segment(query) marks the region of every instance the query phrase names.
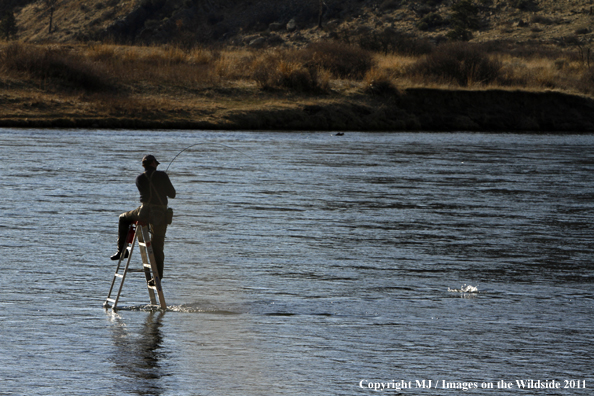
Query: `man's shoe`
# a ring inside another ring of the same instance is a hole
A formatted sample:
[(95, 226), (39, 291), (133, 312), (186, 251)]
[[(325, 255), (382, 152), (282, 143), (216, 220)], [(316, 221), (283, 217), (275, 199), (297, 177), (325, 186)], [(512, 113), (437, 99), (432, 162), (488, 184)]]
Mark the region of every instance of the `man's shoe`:
[[(123, 253), (118, 251), (118, 252), (110, 257), (111, 260), (119, 260), (122, 254)], [(129, 253), (127, 249), (122, 252), (124, 253), (124, 257), (122, 258), (127, 258), (129, 254)]]

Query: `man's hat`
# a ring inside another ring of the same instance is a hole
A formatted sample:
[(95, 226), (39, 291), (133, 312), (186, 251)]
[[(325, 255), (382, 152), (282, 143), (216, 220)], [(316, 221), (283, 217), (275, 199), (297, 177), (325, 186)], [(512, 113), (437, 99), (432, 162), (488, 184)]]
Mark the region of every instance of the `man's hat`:
[(142, 165), (145, 166), (150, 164), (154, 161), (156, 161), (157, 165), (160, 164), (153, 155), (147, 155), (143, 157), (142, 161)]

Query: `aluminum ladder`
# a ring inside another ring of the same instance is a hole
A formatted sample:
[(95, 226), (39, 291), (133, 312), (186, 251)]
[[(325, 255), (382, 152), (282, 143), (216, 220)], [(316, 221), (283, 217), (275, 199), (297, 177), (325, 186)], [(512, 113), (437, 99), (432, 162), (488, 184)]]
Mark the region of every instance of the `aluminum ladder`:
[[(158, 306), (165, 311), (166, 304), (156, 263), (151, 242), (148, 224), (140, 221), (136, 221), (130, 225), (126, 239), (126, 251), (129, 253), (127, 259), (123, 253), (119, 259), (117, 265), (108, 295), (103, 306), (106, 309), (111, 308), (115, 311), (120, 298), (124, 282), (128, 272), (144, 272), (151, 305)], [(129, 267), (136, 242), (138, 242), (140, 252), (142, 260), (142, 268), (137, 270)], [(118, 280), (117, 295), (113, 299), (112, 294)], [(149, 284), (150, 279), (154, 279), (154, 285)], [(158, 296), (159, 305), (154, 293)], [(125, 261), (124, 265), (121, 264)]]

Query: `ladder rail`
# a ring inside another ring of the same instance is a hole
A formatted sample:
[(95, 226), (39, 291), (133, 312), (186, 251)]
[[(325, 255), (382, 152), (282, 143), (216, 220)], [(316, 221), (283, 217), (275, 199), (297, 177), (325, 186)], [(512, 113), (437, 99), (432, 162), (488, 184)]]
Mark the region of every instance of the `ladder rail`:
[(144, 234), (143, 227), (139, 226), (140, 230), (138, 242), (139, 246), (139, 251), (141, 255), (142, 261), (142, 268), (146, 279), (149, 296), (150, 301), (151, 305), (157, 305), (154, 292), (147, 283), (152, 279), (150, 268), (153, 266), (146, 267), (149, 261), (149, 257), (147, 252), (145, 240), (150, 240), (150, 234), (147, 238)]
[[(120, 268), (125, 255), (123, 250), (117, 264), (117, 265), (106, 300), (104, 307), (108, 308), (108, 301), (113, 303), (112, 307), (116, 307), (120, 296), (131, 259), (132, 254), (137, 236), (138, 235), (134, 226), (132, 224), (127, 231), (126, 241), (130, 241), (130, 233), (134, 231), (134, 236), (132, 239), (132, 246), (128, 254), (127, 260), (125, 265), (123, 274), (120, 274)], [(112, 293), (118, 276), (120, 279), (120, 284), (118, 290), (117, 295), (115, 299), (111, 298)]]
[[(152, 240), (149, 229), (149, 224), (138, 221), (130, 225), (126, 240), (131, 245), (127, 259), (122, 274), (120, 270), (124, 254), (119, 258), (115, 272), (113, 277), (108, 295), (103, 306), (105, 308), (110, 308), (109, 303), (112, 303), (111, 308), (115, 311), (120, 298), (126, 276), (128, 272), (144, 272), (151, 305), (157, 305), (157, 300), (155, 293), (157, 294), (160, 308), (164, 310), (167, 308), (152, 246)], [(129, 267), (136, 242), (138, 243), (140, 255), (142, 260), (142, 269), (130, 269)], [(121, 280), (115, 298), (112, 295), (117, 277)], [(150, 280), (154, 280), (154, 286), (149, 285)], [(134, 236), (129, 235), (134, 231)]]
[[(144, 249), (145, 251), (143, 256), (143, 265), (150, 264), (152, 274), (152, 278), (154, 281), (155, 287), (148, 286), (149, 290), (149, 294), (154, 294), (153, 290), (156, 290), (159, 300), (160, 305), (162, 309), (166, 309), (166, 304), (161, 284), (159, 273), (156, 265), (156, 261), (153, 250), (152, 245), (152, 239), (150, 238), (149, 229), (148, 225), (142, 224), (141, 229), (141, 233), (144, 244), (139, 244), (139, 250), (142, 252)], [(148, 268), (145, 273), (148, 278)], [(144, 258), (146, 257), (148, 258), (148, 262)]]
[[(129, 253), (124, 270), (123, 274), (122, 275), (120, 284), (117, 295), (115, 299), (113, 307), (117, 307), (117, 304), (121, 295), (121, 294), (126, 276), (129, 269), (129, 265), (131, 261), (133, 251), (134, 249), (136, 239), (137, 241), (138, 233), (136, 228), (135, 233), (135, 234), (133, 238)], [(122, 260), (122, 258), (119, 259)]]

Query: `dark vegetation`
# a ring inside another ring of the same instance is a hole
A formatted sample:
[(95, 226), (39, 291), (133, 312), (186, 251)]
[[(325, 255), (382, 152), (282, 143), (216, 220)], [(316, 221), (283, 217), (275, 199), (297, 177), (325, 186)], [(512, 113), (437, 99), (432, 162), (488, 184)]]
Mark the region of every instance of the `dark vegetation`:
[[(486, 30), (485, 11), (494, 9), (490, 0), (386, 0), (377, 2), (371, 25), (360, 26), (358, 12), (367, 2), (358, 2), (359, 8), (350, 1), (328, 0), (323, 11), (324, 21), (337, 17), (347, 22), (318, 28), (318, 0), (278, 2), (278, 7), (263, 6), (266, 1), (256, 2), (248, 9), (245, 1), (145, 0), (130, 13), (107, 26), (77, 33), (79, 41), (62, 44), (43, 42), (35, 44), (12, 40), (20, 34), (10, 5), (23, 6), (18, 0), (7, 0), (1, 4), (0, 37), (9, 41), (0, 45), (0, 86), (24, 96), (29, 89), (37, 95), (59, 95), (83, 109), (89, 103), (107, 114), (120, 117), (137, 116), (157, 120), (165, 114), (195, 114), (199, 111), (177, 101), (178, 97), (190, 103), (204, 99), (196, 108), (208, 107), (205, 97), (223, 109), (239, 97), (242, 106), (259, 101), (259, 117), (269, 117), (265, 106), (274, 107), (277, 103), (297, 107), (307, 100), (307, 118), (349, 129), (344, 120), (359, 116), (359, 128), (375, 128), (453, 125), (472, 129), (482, 117), (494, 126), (497, 112), (488, 110), (488, 101), (509, 98), (508, 91), (541, 92), (551, 90), (580, 95), (594, 95), (594, 69), (590, 63), (589, 45), (585, 37), (591, 33), (589, 25), (577, 28), (557, 46), (510, 40), (493, 40), (481, 43), (472, 39)], [(539, 2), (527, 0), (508, 0), (505, 6), (533, 13), (525, 22), (536, 32), (562, 23), (555, 17), (538, 14)], [(459, 102), (472, 106), (471, 96), (483, 101), (476, 115), (459, 118), (446, 112), (452, 111), (448, 97), (465, 97)], [(401, 30), (393, 18), (382, 19), (381, 12), (414, 8), (416, 28)], [(416, 105), (425, 112), (426, 121), (405, 117), (401, 111), (414, 111), (402, 100), (412, 91), (418, 93)], [(109, 10), (122, 2), (107, 0), (93, 5), (93, 9)], [(531, 119), (539, 116), (536, 112), (521, 122), (522, 128), (543, 124)], [(430, 105), (420, 100), (422, 91), (441, 98)], [(30, 100), (32, 108), (52, 107), (39, 100)], [(48, 7), (44, 31), (54, 30), (49, 24), (51, 11)], [(326, 114), (323, 110), (328, 103), (341, 111)], [(260, 120), (247, 123), (251, 127), (262, 127), (267, 122)], [(90, 5), (81, 2), (80, 10), (89, 10)], [(288, 33), (290, 20), (298, 27)], [(358, 106), (358, 102), (373, 103), (372, 107)], [(418, 32), (439, 33), (432, 36), (422, 36)], [(497, 128), (510, 128), (509, 124), (501, 122)], [(546, 129), (557, 124), (548, 119)], [(299, 119), (299, 115), (292, 114), (290, 119)]]
[(7, 40), (15, 39), (17, 34), (18, 30), (13, 10), (4, 10), (0, 15), (0, 38)]
[(22, 78), (35, 80), (42, 84), (50, 86), (56, 85), (61, 88), (90, 91), (103, 91), (112, 88), (111, 78), (101, 65), (73, 52), (63, 48), (41, 47), (28, 46), (17, 43), (12, 43), (0, 50), (0, 64), (4, 73), (15, 75)]
[(479, 7), (471, 0), (460, 0), (452, 4), (451, 8), (452, 14), (450, 23), (453, 29), (446, 35), (451, 39), (456, 40), (469, 41), (472, 37), (472, 31), (478, 30), (480, 26), (479, 13)]
[(502, 65), (500, 61), (491, 58), (482, 46), (457, 42), (458, 43), (445, 44), (437, 48), (429, 55), (415, 63), (410, 69), (410, 73), (425, 78), (430, 77), (443, 82), (454, 82), (461, 86), (467, 86), (471, 83), (488, 85), (502, 78)]

